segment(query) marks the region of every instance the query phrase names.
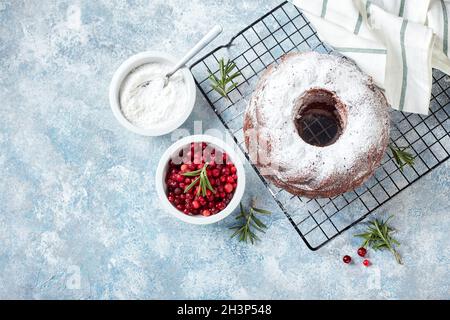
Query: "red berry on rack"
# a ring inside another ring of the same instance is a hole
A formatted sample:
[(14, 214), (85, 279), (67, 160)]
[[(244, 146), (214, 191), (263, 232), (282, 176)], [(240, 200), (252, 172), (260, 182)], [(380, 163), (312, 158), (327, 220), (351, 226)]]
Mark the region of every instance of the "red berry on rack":
[(362, 247), (358, 249), (357, 254), (362, 257), (365, 257), (366, 253), (367, 255), (367, 250), (363, 247)]
[(347, 264), (349, 264), (351, 261), (351, 257), (349, 255), (345, 255), (343, 258), (343, 262)]
[(370, 265), (370, 261), (366, 259), (363, 261), (363, 265), (367, 267)]

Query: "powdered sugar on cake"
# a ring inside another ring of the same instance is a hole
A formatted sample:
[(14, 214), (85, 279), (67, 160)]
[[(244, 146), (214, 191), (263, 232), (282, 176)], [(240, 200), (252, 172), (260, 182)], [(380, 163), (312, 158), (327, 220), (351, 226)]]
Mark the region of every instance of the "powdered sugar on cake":
[[(273, 173), (279, 181), (306, 190), (331, 190), (337, 188), (336, 183), (361, 180), (373, 171), (374, 161), (371, 161), (371, 153), (377, 154), (384, 153), (389, 135), (389, 118), (386, 100), (378, 88), (374, 89), (371, 78), (363, 73), (350, 61), (341, 57), (311, 53), (287, 55), (280, 65), (273, 67), (260, 81), (247, 110), (247, 117), (252, 122), (259, 139), (268, 140), (272, 145), (268, 155)], [(316, 146), (306, 143), (299, 135), (293, 120), (293, 112), (297, 99), (306, 91), (313, 88), (320, 88), (333, 92), (347, 107), (347, 119), (341, 135), (335, 143), (325, 147)], [(330, 184), (330, 176), (334, 180)]]

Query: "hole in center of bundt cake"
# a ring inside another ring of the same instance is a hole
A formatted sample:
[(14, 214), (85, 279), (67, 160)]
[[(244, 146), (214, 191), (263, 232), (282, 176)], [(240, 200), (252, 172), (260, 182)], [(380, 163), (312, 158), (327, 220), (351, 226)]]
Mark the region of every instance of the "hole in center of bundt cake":
[(307, 143), (316, 146), (324, 147), (335, 143), (341, 135), (345, 127), (346, 119), (346, 107), (340, 99), (332, 92), (324, 89), (315, 88), (307, 91), (301, 96), (297, 100), (294, 110), (294, 122), (299, 135)]

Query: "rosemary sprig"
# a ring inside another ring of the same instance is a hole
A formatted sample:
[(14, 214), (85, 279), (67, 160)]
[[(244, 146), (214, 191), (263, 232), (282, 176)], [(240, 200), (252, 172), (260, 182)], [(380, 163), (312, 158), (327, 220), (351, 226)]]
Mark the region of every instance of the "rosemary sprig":
[(241, 220), (241, 224), (236, 225), (230, 228), (236, 231), (231, 235), (231, 239), (237, 235), (240, 242), (249, 242), (252, 244), (260, 240), (260, 239), (255, 232), (258, 231), (264, 233), (267, 227), (260, 219), (256, 217), (256, 214), (269, 215), (272, 213), (266, 210), (255, 208), (252, 205), (247, 213), (240, 202), (240, 214), (236, 218), (236, 220)]
[(182, 173), (183, 176), (190, 177), (198, 177), (195, 179), (185, 188), (184, 193), (186, 193), (191, 189), (199, 182), (199, 188), (197, 192), (197, 195), (199, 195), (201, 191), (202, 195), (202, 196), (206, 196), (207, 190), (209, 190), (214, 193), (215, 193), (215, 191), (212, 186), (207, 176), (207, 171), (206, 171), (208, 164), (205, 164), (202, 168), (194, 171)]
[(239, 71), (233, 72), (237, 65), (232, 61), (229, 60), (225, 61), (222, 57), (219, 61), (219, 78), (213, 73), (209, 71), (209, 77), (211, 84), (212, 89), (219, 93), (223, 97), (229, 99), (228, 95), (236, 86), (237, 88), (238, 83), (232, 81), (242, 74)]
[(399, 167), (400, 171), (403, 171), (403, 166), (408, 165), (412, 167), (414, 165), (415, 157), (410, 153), (406, 151), (407, 147), (399, 148), (390, 144), (389, 147), (393, 155), (394, 159)]
[(386, 249), (390, 251), (394, 256), (396, 260), (400, 265), (402, 262), (400, 255), (396, 250), (394, 246), (401, 244), (391, 236), (391, 233), (395, 232), (395, 229), (394, 229), (388, 225), (388, 221), (393, 217), (391, 216), (385, 221), (376, 219), (369, 222), (368, 230), (364, 233), (355, 235), (357, 237), (364, 239), (362, 247), (366, 247), (369, 246), (375, 250), (382, 250)]

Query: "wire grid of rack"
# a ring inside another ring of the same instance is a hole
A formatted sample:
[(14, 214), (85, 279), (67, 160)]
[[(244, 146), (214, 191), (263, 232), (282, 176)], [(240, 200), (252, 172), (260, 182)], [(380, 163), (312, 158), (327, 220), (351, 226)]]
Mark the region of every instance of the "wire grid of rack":
[[(295, 196), (273, 185), (261, 175), (256, 167), (252, 165), (279, 206), (311, 251), (318, 249), (343, 232), (361, 221), (387, 201), (450, 157), (450, 80), (444, 73), (435, 70), (433, 74), (433, 87), (429, 116), (391, 111), (392, 122), (391, 137), (392, 144), (398, 147), (407, 147), (415, 156), (415, 163), (413, 167), (406, 166), (400, 171), (390, 152), (386, 153), (380, 166), (372, 177), (357, 189), (332, 198), (311, 199)], [(243, 117), (246, 107), (260, 74), (272, 63), (277, 63), (282, 55), (290, 52), (313, 51), (329, 53), (333, 50), (321, 42), (311, 24), (295, 6), (286, 1), (263, 16), (232, 38), (228, 44), (217, 48), (203, 57), (192, 65), (191, 69), (199, 89), (248, 159), (243, 137)], [(233, 60), (242, 75), (237, 81), (237, 87), (229, 94), (229, 99), (225, 99), (212, 90), (208, 78), (209, 73), (218, 74), (218, 61), (222, 58)]]

